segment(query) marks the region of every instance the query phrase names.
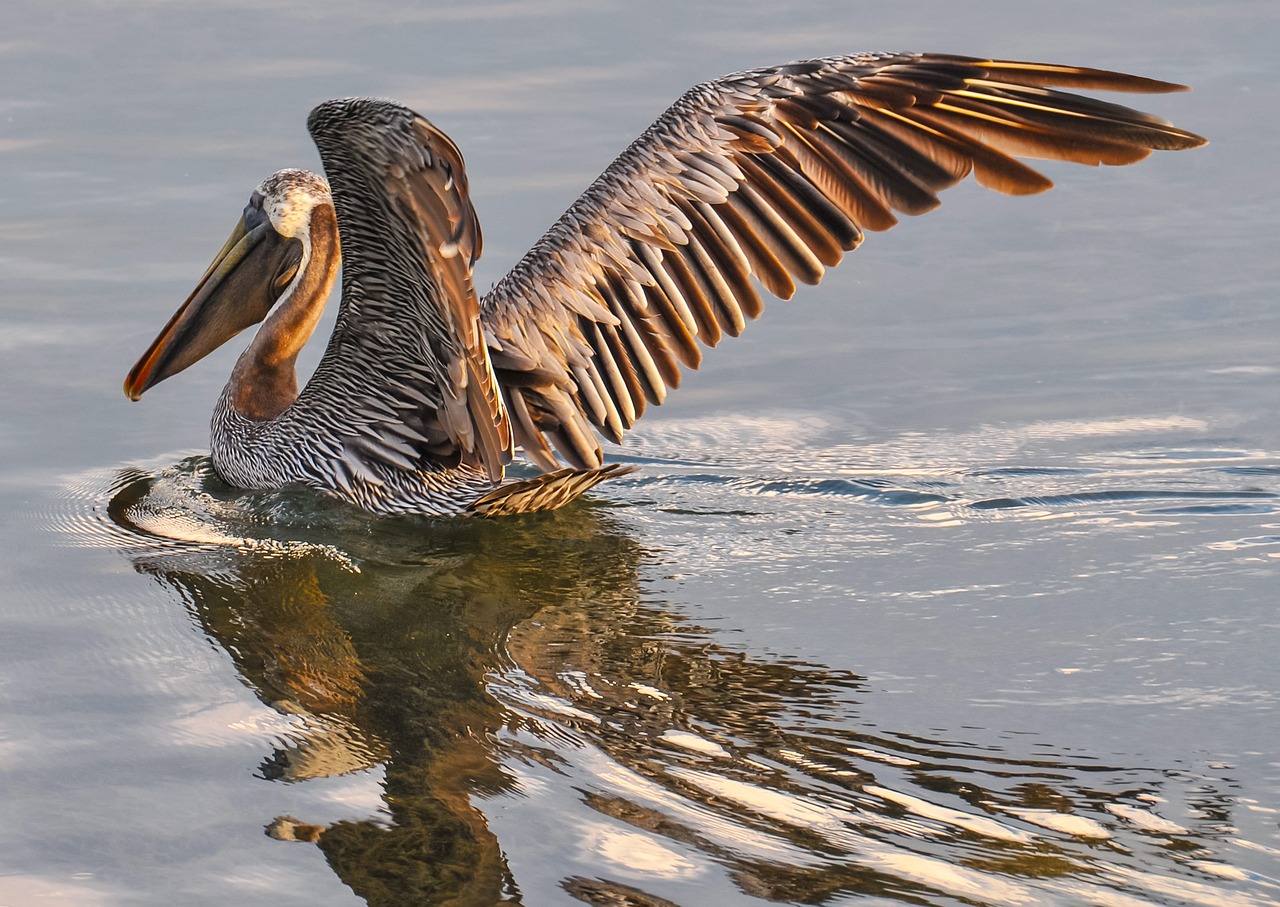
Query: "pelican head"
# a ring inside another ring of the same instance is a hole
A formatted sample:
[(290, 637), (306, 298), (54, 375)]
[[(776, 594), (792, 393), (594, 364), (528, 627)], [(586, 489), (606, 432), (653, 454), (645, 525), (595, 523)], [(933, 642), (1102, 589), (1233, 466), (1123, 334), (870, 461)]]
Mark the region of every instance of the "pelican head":
[[(190, 366), (245, 329), (264, 320), (283, 297), (296, 297), (313, 256), (317, 233), (333, 241), (333, 254), (324, 256), (326, 265), (336, 266), (336, 228), (329, 186), (324, 178), (307, 170), (285, 169), (271, 175), (256, 188), (234, 230), (197, 285), (129, 373), (124, 383), (125, 394), (136, 402), (148, 388)], [(314, 294), (307, 294), (307, 317), (291, 317), (271, 334), (271, 350), (260, 350), (260, 355), (273, 355), (277, 362), (287, 359), (289, 366), (313, 328), (331, 284), (322, 274)], [(309, 304), (319, 295), (320, 306)]]

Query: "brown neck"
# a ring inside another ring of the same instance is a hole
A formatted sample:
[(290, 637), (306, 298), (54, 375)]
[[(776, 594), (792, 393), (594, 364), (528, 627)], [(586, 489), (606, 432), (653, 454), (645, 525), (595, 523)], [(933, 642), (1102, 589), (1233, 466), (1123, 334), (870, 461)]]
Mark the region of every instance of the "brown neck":
[(291, 406), (298, 396), (296, 365), (297, 356), (312, 334), (323, 312), (340, 266), (340, 253), (334, 209), (325, 203), (313, 209), (309, 230), (311, 250), (291, 291), (262, 324), (250, 345), (240, 357), (233, 370), (229, 388), (230, 403), (237, 412), (251, 420), (273, 420)]

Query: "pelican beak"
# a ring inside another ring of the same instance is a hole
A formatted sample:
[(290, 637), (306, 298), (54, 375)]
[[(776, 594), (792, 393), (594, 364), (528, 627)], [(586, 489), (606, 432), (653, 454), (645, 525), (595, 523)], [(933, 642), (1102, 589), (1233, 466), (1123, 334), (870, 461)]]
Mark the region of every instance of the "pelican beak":
[(243, 216), (193, 291), (130, 371), (124, 383), (125, 394), (136, 402), (147, 389), (190, 366), (229, 340), (241, 331), (263, 320), (297, 269), (301, 256), (301, 244), (296, 240), (281, 236), (260, 213), (250, 221)]

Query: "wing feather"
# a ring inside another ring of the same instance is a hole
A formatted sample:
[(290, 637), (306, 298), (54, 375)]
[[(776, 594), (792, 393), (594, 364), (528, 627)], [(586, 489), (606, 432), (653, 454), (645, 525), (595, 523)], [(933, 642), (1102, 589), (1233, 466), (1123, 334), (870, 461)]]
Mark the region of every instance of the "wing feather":
[[(289, 415), (334, 425), (350, 453), (349, 476), (365, 479), (373, 463), (408, 472), (464, 464), (482, 469), (492, 481), (500, 480), (513, 449), (513, 434), (490, 360), (471, 271), (483, 240), (470, 199), (463, 160), (453, 141), (423, 118), (391, 102), (372, 99), (346, 99), (320, 104), (307, 121), (330, 179), (344, 256), (342, 301), (333, 337), (316, 372)], [(539, 374), (564, 353), (543, 348), (505, 359), (513, 368)], [(507, 331), (501, 341), (518, 349), (520, 337)], [(421, 426), (407, 436), (398, 426)]]
[(726, 335), (737, 336), (764, 309), (756, 284), (783, 300), (794, 294), (796, 282), (815, 283), (861, 242), (864, 232), (892, 228), (900, 214), (919, 215), (938, 206), (938, 193), (973, 173), (979, 184), (1010, 195), (1045, 191), (1052, 183), (1017, 157), (1114, 164), (1132, 163), (1156, 149), (1194, 148), (1205, 140), (1151, 115), (1059, 89), (1170, 92), (1182, 86), (1102, 70), (944, 55), (869, 54), (824, 58), (725, 76), (689, 90), (620, 156), (481, 303), (481, 315), (498, 376), (516, 421), (516, 441), (545, 469), (556, 465), (550, 448), (578, 467), (598, 467), (602, 457), (590, 426), (616, 441), (645, 409), (679, 384), (680, 366), (698, 368), (702, 346), (713, 347)]

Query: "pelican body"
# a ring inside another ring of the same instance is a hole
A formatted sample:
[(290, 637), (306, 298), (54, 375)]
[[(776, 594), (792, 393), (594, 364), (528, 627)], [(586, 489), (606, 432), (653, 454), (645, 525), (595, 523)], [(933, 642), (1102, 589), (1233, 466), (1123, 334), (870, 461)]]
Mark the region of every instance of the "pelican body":
[[(630, 467), (604, 464), (596, 433), (618, 442), (650, 403), (660, 404), (707, 348), (740, 331), (763, 310), (760, 290), (786, 300), (800, 283), (814, 284), (865, 236), (938, 206), (937, 193), (973, 173), (980, 184), (1007, 194), (1041, 193), (1052, 184), (1018, 157), (1129, 164), (1157, 149), (1192, 149), (1205, 140), (1148, 114), (1060, 89), (1165, 92), (1183, 86), (1100, 70), (930, 54), (861, 54), (803, 61), (726, 76), (691, 88), (625, 151), (482, 300), (476, 295), (471, 272), (483, 244), (461, 154), (449, 137), (415, 112), (386, 100), (355, 98), (324, 102), (307, 119), (329, 179), (300, 169), (278, 171), (257, 187), (227, 242), (180, 309), (127, 376), (125, 393), (135, 401), (152, 385), (183, 370), (247, 327), (261, 323), (216, 404), (212, 427), (213, 466), (228, 483), (250, 490), (305, 485), (379, 514), (492, 515), (552, 509)], [(295, 360), (315, 328), (342, 265), (342, 294), (334, 332), (311, 380), (299, 391)], [(517, 445), (544, 473), (521, 481), (503, 477)]]

